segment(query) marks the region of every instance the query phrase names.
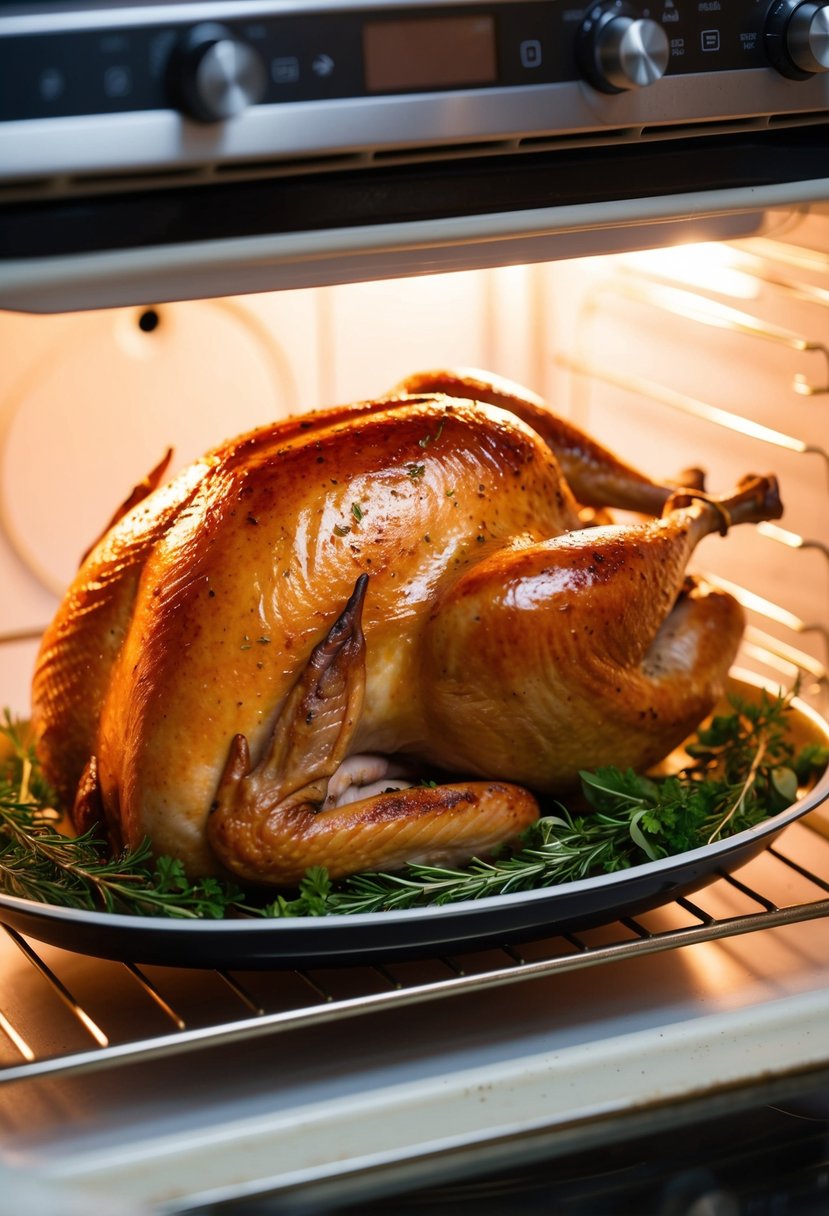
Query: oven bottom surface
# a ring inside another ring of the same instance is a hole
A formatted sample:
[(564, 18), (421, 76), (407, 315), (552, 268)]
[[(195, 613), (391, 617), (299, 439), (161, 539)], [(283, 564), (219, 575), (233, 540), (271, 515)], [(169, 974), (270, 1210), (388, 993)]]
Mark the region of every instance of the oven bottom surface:
[[(481, 1212), (544, 1211), (576, 1216), (748, 1216), (811, 1215), (824, 1192), (829, 1131), (829, 986), (825, 962), (825, 923), (817, 920), (618, 962), (395, 1009), (228, 1041), (214, 1047), (38, 1075), (0, 1088), (1, 1157), (12, 1169), (0, 1179), (0, 1212), (26, 1210), (30, 1216), (76, 1216), (70, 1201), (82, 1195), (87, 1216), (99, 1210), (107, 1216), (289, 1216), (431, 1210), (469, 1212), (477, 1195)], [(194, 1017), (210, 977), (155, 969), (153, 983)], [(50, 1202), (5, 1207), (17, 1182), (42, 1185)], [(676, 1190), (685, 1179), (727, 1196), (722, 1202)], [(348, 969), (316, 978), (333, 990), (358, 978)], [(78, 990), (101, 973), (91, 962), (68, 978)], [(283, 988), (286, 976), (261, 977), (260, 984)], [(469, 956), (459, 961), (467, 972), (484, 960)]]

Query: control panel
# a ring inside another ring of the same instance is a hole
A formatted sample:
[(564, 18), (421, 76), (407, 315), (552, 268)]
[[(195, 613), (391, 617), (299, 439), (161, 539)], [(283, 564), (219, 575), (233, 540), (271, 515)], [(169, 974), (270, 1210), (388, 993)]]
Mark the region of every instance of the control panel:
[(804, 80), (829, 70), (829, 4), (798, 0), (602, 0), (587, 6), (551, 0), (414, 5), (268, 4), (212, 1), (203, 4), (109, 5), (0, 12), (0, 123), (19, 120), (174, 109), (198, 123), (224, 123), (257, 106), (477, 90), (510, 89), (575, 82), (607, 95), (650, 88), (663, 78), (769, 67), (790, 80)]

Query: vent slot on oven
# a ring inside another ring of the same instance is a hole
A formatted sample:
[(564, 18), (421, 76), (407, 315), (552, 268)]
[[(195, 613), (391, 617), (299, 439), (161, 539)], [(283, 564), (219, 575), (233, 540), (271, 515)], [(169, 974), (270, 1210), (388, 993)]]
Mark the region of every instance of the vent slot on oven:
[(203, 187), (219, 180), (244, 182), (346, 172), (390, 165), (425, 166), (466, 159), (495, 159), (525, 153), (601, 149), (625, 145), (632, 146), (672, 140), (680, 143), (705, 137), (740, 136), (762, 133), (773, 127), (807, 127), (826, 123), (827, 113), (785, 114), (732, 119), (697, 120), (681, 123), (659, 123), (542, 134), (495, 139), (489, 138), (456, 142), (403, 145), (391, 148), (355, 148), (323, 154), (258, 156), (254, 159), (206, 160), (197, 163), (95, 172), (90, 171), (0, 182), (0, 203), (94, 196), (125, 191), (153, 191), (178, 186)]

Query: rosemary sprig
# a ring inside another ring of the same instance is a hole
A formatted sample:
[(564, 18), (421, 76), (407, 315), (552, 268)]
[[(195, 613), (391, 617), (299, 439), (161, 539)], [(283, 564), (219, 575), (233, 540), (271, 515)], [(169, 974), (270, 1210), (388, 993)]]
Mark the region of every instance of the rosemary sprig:
[[(355, 875), (326, 893), (326, 912), (334, 914), (383, 911), (478, 899), (490, 895), (501, 895), (569, 882), (599, 872), (606, 872), (625, 867), (617, 853), (619, 830), (626, 831), (626, 821), (603, 815), (576, 820), (563, 810), (561, 815), (543, 817), (525, 833), (523, 848), (491, 859), (474, 858), (463, 868), (429, 865), (411, 864), (399, 873), (366, 873)], [(321, 895), (318, 878), (315, 895)]]
[(190, 883), (180, 863), (167, 857), (152, 861), (149, 841), (116, 857), (107, 856), (104, 844), (90, 832), (71, 839), (60, 833), (39, 813), (33, 813), (31, 805), (4, 802), (0, 806), (0, 884), (7, 893), (42, 902), (81, 909), (149, 915), (164, 915), (185, 918), (220, 918), (241, 901), (241, 891), (210, 877)]
[(0, 731), (7, 739), (11, 753), (0, 781), (0, 885), (7, 893), (36, 901), (87, 910), (195, 918), (220, 918), (242, 902), (242, 889), (211, 877), (190, 882), (180, 861), (162, 857), (153, 862), (149, 841), (114, 858), (106, 845), (91, 831), (73, 838), (59, 832), (59, 815), (53, 808), (54, 798), (18, 728), (7, 712)]
[(761, 694), (756, 703), (733, 698), (732, 713), (717, 717), (686, 747), (692, 762), (678, 775), (655, 779), (610, 767), (582, 774), (582, 792), (589, 809), (576, 813), (559, 806), (528, 829), (517, 847), (458, 867), (410, 864), (398, 873), (363, 873), (333, 884), (324, 868), (311, 868), (293, 895), (281, 894), (269, 904), (256, 903), (239, 887), (212, 877), (191, 881), (181, 863), (168, 857), (152, 858), (149, 842), (116, 857), (92, 831), (75, 838), (60, 833), (54, 800), (21, 733), (8, 714), (0, 730), (10, 744), (10, 756), (0, 771), (0, 885), (6, 892), (37, 901), (81, 909), (187, 918), (221, 918), (231, 914), (276, 917), (339, 915), (435, 905), (550, 886), (621, 869), (697, 847), (751, 826), (793, 802), (800, 786), (829, 763), (829, 750), (816, 744), (796, 754), (785, 729), (792, 696)]

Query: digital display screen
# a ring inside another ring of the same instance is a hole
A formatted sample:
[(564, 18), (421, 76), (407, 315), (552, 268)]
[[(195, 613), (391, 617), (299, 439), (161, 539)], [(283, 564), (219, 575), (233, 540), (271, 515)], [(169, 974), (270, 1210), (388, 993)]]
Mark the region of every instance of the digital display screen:
[(363, 42), (366, 89), (370, 92), (393, 92), (420, 88), (424, 89), (495, 83), (497, 78), (494, 16), (471, 15), (366, 22), (363, 32)]

